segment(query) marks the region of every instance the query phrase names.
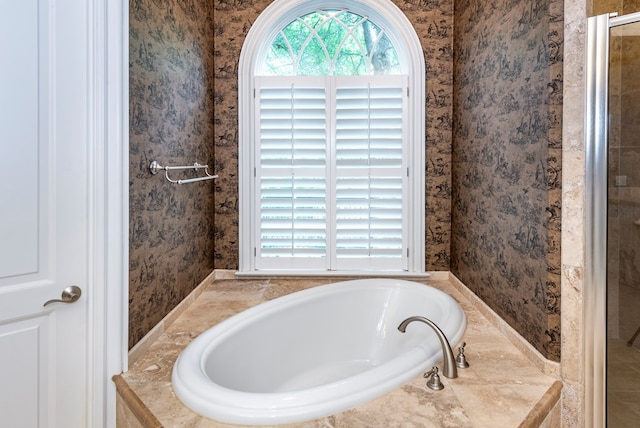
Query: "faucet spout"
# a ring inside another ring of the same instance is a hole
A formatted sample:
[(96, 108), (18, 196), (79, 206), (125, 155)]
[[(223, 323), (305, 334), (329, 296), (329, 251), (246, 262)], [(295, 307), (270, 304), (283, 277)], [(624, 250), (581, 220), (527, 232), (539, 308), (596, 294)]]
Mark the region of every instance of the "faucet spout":
[(448, 340), (440, 328), (432, 321), (422, 316), (413, 316), (406, 319), (398, 326), (398, 330), (403, 333), (406, 332), (407, 325), (414, 321), (419, 321), (424, 323), (431, 327), (438, 337), (442, 348), (443, 358), (443, 369), (442, 373), (445, 377), (452, 378), (456, 378), (458, 375), (454, 355)]

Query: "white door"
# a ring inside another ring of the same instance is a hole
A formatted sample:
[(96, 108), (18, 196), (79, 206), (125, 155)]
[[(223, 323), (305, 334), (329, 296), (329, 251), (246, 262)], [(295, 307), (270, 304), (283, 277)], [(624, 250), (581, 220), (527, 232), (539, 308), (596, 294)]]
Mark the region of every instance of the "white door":
[[(59, 0), (0, 0), (0, 367), (0, 425), (8, 427), (87, 427), (87, 354), (88, 311), (87, 299), (90, 271), (89, 219), (88, 128), (87, 4), (83, 1)], [(75, 303), (44, 303), (52, 299), (60, 299), (64, 289), (76, 285), (83, 294)]]

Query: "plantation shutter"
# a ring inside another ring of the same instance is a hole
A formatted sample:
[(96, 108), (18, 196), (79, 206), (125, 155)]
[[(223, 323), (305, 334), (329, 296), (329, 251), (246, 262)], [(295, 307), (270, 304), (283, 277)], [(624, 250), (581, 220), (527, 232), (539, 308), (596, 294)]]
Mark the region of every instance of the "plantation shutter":
[(404, 158), (406, 139), (405, 113), (407, 100), (406, 91), (406, 80), (404, 76), (360, 76), (356, 78), (337, 78), (335, 93), (335, 268), (339, 270), (407, 270), (406, 238), (407, 176), (407, 166)]
[(256, 221), (256, 268), (260, 270), (407, 270), (406, 222), (407, 212), (407, 127), (405, 122), (407, 97), (405, 76), (374, 76), (340, 77), (256, 77), (256, 142), (258, 146), (255, 173), (255, 205), (259, 214)]
[(259, 121), (257, 140), (259, 146), (256, 173), (257, 191), (255, 203), (258, 209), (258, 244), (256, 248), (256, 268), (261, 269), (328, 269), (327, 252), (328, 248), (327, 213), (328, 206), (327, 181), (329, 171), (327, 166), (328, 128), (327, 77), (311, 77), (302, 79), (280, 78), (257, 79), (257, 117)]

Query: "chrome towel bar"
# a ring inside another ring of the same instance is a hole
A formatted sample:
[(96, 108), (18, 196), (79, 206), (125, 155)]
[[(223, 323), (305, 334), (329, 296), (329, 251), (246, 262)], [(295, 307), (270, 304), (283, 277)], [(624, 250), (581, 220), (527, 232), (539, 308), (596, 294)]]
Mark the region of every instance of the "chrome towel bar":
[[(196, 162), (192, 165), (188, 166), (162, 166), (156, 161), (152, 161), (149, 167), (150, 172), (155, 175), (161, 170), (165, 170), (165, 177), (169, 182), (177, 184), (185, 184), (195, 182), (208, 180), (218, 178), (218, 175), (213, 175), (208, 172), (208, 165), (202, 165)], [(201, 177), (186, 179), (174, 180), (169, 177), (169, 171), (174, 170), (186, 170), (189, 169), (198, 170), (203, 169), (206, 175)]]

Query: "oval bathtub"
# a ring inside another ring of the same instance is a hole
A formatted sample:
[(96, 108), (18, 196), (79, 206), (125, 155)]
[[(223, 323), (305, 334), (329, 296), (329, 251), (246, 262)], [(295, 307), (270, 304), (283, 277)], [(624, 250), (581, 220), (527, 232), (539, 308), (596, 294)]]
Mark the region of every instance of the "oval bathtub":
[(466, 318), (458, 303), (448, 294), (427, 285), (397, 279), (366, 279), (340, 282), (296, 292), (253, 307), (218, 324), (201, 334), (183, 350), (173, 368), (172, 382), (176, 395), (188, 407), (200, 414), (222, 422), (255, 425), (290, 423), (314, 419), (343, 411), (380, 396), (404, 384), (441, 359), (441, 348), (436, 335), (428, 326), (417, 322), (409, 326), (406, 333), (400, 333), (396, 327), (406, 318), (417, 315), (429, 318), (439, 326), (454, 347), (461, 337), (466, 325)]

